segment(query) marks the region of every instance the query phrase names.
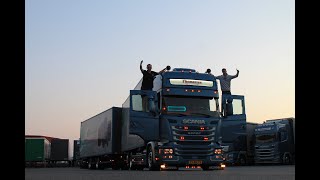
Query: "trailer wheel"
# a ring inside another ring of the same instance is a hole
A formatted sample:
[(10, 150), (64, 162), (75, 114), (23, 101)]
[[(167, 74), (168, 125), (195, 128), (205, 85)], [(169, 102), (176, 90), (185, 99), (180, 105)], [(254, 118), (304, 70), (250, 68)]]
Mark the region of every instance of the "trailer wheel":
[(89, 161), (88, 165), (88, 169), (93, 169), (93, 167), (91, 163)]
[(101, 170), (105, 169), (104, 168), (104, 165), (97, 162), (95, 165), (95, 168)]
[(130, 166), (130, 162), (128, 161), (130, 161), (130, 157), (128, 153), (125, 158), (125, 160), (122, 159), (123, 164), (122, 165), (121, 169), (124, 170), (129, 170)]
[(134, 164), (133, 166), (132, 158), (130, 156), (129, 165), (129, 169), (132, 170), (136, 170), (136, 166)]
[(154, 162), (155, 160), (155, 155), (153, 153), (152, 148), (150, 145), (147, 152), (147, 161), (148, 167), (150, 171), (158, 171), (160, 170), (160, 166), (155, 164)]

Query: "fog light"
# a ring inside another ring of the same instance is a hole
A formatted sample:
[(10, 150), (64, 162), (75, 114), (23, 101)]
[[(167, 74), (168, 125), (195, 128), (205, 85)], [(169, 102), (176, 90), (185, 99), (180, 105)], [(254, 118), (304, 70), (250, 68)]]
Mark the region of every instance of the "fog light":
[(166, 154), (173, 154), (173, 149), (163, 149), (163, 153)]
[(225, 168), (226, 167), (225, 164), (221, 164), (221, 168)]
[(214, 153), (217, 154), (222, 154), (222, 149), (215, 149)]
[(165, 168), (165, 164), (163, 164), (160, 166), (163, 170)]

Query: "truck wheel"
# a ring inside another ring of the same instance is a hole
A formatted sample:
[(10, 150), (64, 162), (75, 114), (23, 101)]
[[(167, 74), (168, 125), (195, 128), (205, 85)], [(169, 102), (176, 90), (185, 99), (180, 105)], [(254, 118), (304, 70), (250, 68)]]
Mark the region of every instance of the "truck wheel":
[(242, 155), (241, 157), (240, 155), (239, 161), (239, 165), (242, 165), (240, 166), (245, 165), (246, 165), (246, 158)]
[(155, 158), (152, 149), (151, 145), (148, 149), (147, 154), (147, 161), (148, 167), (150, 171), (158, 171), (160, 170), (160, 166), (155, 164), (154, 162)]
[(285, 154), (283, 158), (283, 164), (286, 164), (287, 165), (291, 163), (291, 159), (289, 154)]

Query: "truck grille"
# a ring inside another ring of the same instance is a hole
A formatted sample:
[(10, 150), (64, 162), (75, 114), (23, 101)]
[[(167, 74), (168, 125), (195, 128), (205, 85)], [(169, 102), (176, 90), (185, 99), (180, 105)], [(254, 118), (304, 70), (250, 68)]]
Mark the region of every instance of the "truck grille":
[(195, 159), (193, 158), (203, 159), (207, 157), (205, 156), (212, 155), (213, 155), (214, 151), (213, 144), (215, 133), (215, 126), (172, 126), (172, 131), (175, 147), (174, 151), (176, 155), (182, 156), (186, 159)]
[(265, 148), (259, 149), (261, 148), (257, 148), (255, 149), (256, 151), (257, 160), (262, 161), (269, 161), (273, 160), (275, 155), (274, 152), (274, 148)]

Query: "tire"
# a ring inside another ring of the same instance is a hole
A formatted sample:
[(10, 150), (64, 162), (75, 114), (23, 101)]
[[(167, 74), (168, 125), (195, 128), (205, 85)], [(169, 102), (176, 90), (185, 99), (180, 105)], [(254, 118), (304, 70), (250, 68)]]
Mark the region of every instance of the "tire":
[(88, 169), (94, 169), (92, 163), (88, 163)]
[(150, 171), (158, 171), (160, 170), (160, 166), (155, 164), (154, 161), (155, 159), (152, 149), (151, 145), (148, 149), (147, 154), (147, 164)]
[(123, 161), (122, 160), (123, 164), (121, 168), (123, 170), (129, 170), (130, 168), (130, 163), (129, 165), (130, 161), (130, 157), (128, 153), (126, 156), (126, 161), (127, 162)]
[(241, 155), (238, 162), (238, 165), (242, 166), (247, 164), (247, 162), (245, 156)]
[(103, 170), (104, 169), (104, 165), (102, 164), (96, 163), (95, 166), (96, 169)]
[(289, 154), (285, 154), (283, 158), (283, 164), (287, 165), (291, 164), (291, 159)]

